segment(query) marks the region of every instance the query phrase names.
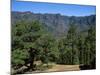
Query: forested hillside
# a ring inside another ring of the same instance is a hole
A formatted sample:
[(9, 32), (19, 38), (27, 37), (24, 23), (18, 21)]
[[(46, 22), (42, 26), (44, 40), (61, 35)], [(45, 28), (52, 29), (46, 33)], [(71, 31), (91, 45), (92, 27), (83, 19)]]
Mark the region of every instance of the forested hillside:
[(78, 16), (66, 16), (59, 14), (42, 14), (38, 13), (38, 14), (30, 12), (31, 11), (23, 12), (19, 12), (13, 11), (12, 14), (12, 24), (14, 24), (19, 21), (24, 20), (29, 22), (36, 21), (36, 20), (43, 24), (44, 27), (46, 27), (47, 31), (51, 32), (53, 35), (59, 37), (59, 36), (63, 36), (65, 32), (66, 33), (68, 30), (71, 22), (72, 23), (73, 23), (79, 27), (79, 30), (87, 29), (89, 25), (95, 25), (96, 21), (96, 15), (84, 16), (76, 17)]
[[(79, 69), (83, 69), (82, 67), (86, 66), (84, 69), (95, 69), (96, 61), (96, 23), (95, 25), (96, 20), (95, 15), (79, 17), (72, 16), (72, 17), (67, 16), (63, 16), (59, 14), (36, 14), (29, 12), (12, 12), (12, 45), (11, 43), (12, 49), (12, 53), (11, 57), (12, 61), (11, 60), (12, 66), (12, 74), (30, 72), (34, 72), (38, 71), (41, 72), (53, 67), (53, 66), (57, 64), (64, 65), (80, 65)], [(51, 64), (52, 63), (54, 64)]]

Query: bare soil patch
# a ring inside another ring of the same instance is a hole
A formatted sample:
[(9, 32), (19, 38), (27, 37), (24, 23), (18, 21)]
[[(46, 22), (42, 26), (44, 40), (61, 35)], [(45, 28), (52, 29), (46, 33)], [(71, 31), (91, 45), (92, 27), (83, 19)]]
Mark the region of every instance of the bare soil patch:
[(52, 67), (52, 68), (47, 70), (48, 72), (59, 71), (79, 71), (80, 70), (79, 65), (58, 65), (58, 64)]

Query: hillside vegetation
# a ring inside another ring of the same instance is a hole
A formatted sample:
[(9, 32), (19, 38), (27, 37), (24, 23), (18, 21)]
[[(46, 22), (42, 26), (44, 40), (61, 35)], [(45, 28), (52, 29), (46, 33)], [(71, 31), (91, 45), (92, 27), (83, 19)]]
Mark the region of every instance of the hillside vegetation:
[[(12, 66), (11, 65), (12, 70), (12, 74), (25, 73), (25, 72), (40, 71), (45, 71), (51, 68), (55, 65), (80, 65), (79, 67), (81, 70), (83, 65), (84, 67), (84, 64), (87, 68), (85, 69), (95, 69), (96, 59), (96, 37), (95, 18), (92, 14), (92, 16), (78, 17), (68, 17), (55, 14), (49, 14), (50, 16), (46, 15), (48, 14), (40, 15), (42, 14), (34, 14), (27, 12), (29, 13), (22, 13), (14, 12), (12, 16), (12, 53), (11, 57), (12, 61), (11, 60)], [(49, 19), (42, 20), (44, 19), (34, 19), (37, 18), (41, 18), (41, 17), (48, 18)], [(51, 21), (55, 21), (55, 23), (50, 23)], [(52, 19), (50, 17), (54, 18), (53, 17), (55, 16), (55, 19)], [(31, 16), (31, 17), (29, 16), (30, 14)], [(40, 16), (39, 17), (35, 17), (38, 16)], [(68, 18), (68, 20), (65, 19)], [(72, 20), (73, 18), (75, 20)], [(49, 28), (49, 26), (50, 27), (50, 31)], [(51, 30), (53, 28), (55, 29)], [(69, 20), (70, 18), (71, 20)], [(16, 14), (18, 15), (15, 15)], [(40, 22), (41, 21), (43, 22)], [(68, 21), (70, 22), (67, 22)], [(64, 33), (61, 33), (62, 32)], [(53, 63), (55, 64), (52, 64)]]

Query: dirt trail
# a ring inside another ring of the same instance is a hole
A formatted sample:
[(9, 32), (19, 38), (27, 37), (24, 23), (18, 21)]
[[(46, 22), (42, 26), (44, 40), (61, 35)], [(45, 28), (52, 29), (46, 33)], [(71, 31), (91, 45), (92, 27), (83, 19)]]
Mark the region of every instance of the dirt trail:
[[(68, 71), (79, 71), (80, 70), (79, 65), (59, 65), (57, 64), (55, 65), (51, 68), (47, 70), (43, 71), (34, 71), (31, 73), (40, 73), (51, 72), (55, 72)], [(29, 74), (31, 72), (26, 72), (26, 74)]]
[(79, 71), (80, 69), (79, 70), (79, 65), (57, 65), (53, 66), (51, 69), (46, 70), (50, 72), (55, 71)]

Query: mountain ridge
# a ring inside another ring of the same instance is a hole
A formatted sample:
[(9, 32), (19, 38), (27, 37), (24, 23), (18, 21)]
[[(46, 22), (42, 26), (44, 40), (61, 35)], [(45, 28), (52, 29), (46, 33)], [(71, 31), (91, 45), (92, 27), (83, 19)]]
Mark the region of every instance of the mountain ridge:
[(29, 21), (33, 21), (37, 20), (42, 23), (43, 23), (45, 27), (46, 27), (48, 31), (53, 33), (54, 35), (58, 34), (56, 35), (59, 36), (65, 33), (65, 31), (66, 33), (68, 29), (71, 23), (72, 23), (78, 26), (80, 30), (81, 29), (85, 29), (88, 28), (89, 25), (96, 25), (96, 15), (94, 14), (95, 15), (85, 16), (77, 16), (79, 17), (75, 16), (66, 16), (56, 13), (58, 14), (45, 13), (47, 14), (35, 13), (28, 11), (24, 12), (14, 11), (10, 12), (12, 13), (11, 20), (12, 20), (11, 23), (13, 24), (17, 22), (22, 20)]

